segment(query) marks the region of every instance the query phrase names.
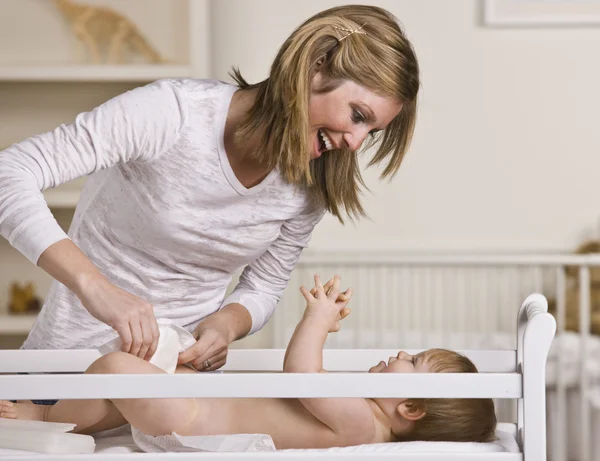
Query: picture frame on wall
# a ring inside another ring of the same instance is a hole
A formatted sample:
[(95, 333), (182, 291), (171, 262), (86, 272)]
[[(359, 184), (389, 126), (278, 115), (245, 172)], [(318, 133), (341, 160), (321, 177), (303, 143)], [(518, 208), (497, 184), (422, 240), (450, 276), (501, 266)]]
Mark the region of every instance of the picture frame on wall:
[(485, 26), (508, 27), (590, 27), (596, 26), (600, 28), (600, 0), (483, 0), (483, 22)]

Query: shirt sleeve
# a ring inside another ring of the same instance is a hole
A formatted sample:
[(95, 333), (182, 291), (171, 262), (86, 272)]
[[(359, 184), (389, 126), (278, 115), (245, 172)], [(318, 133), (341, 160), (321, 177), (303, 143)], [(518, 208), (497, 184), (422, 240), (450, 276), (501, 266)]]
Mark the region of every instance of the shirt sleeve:
[(221, 308), (232, 303), (238, 303), (244, 306), (249, 312), (252, 318), (252, 326), (249, 334), (252, 334), (264, 327), (267, 322), (274, 312), (276, 306), (284, 291), (303, 250), (308, 246), (313, 229), (322, 218), (325, 212), (322, 206), (314, 204), (309, 206), (301, 213), (285, 222), (281, 228), (280, 235), (260, 257), (245, 267), (240, 277), (239, 282), (231, 294), (223, 301)]
[(120, 163), (149, 160), (159, 155), (175, 143), (184, 124), (185, 114), (183, 100), (177, 81), (161, 80), (119, 95), (90, 111), (78, 115), (73, 123), (60, 126), (52, 131), (31, 137), (0, 152), (0, 235), (35, 264), (43, 251), (51, 245), (68, 237), (54, 218), (44, 199), (42, 191)]

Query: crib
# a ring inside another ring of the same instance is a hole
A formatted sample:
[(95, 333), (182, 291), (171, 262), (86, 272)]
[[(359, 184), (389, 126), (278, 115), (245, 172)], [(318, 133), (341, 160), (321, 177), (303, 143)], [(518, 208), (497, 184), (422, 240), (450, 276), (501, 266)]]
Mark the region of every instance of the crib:
[[(545, 402), (545, 372), (546, 360), (556, 329), (555, 319), (547, 312), (547, 301), (541, 294), (533, 294), (522, 303), (517, 315), (516, 350), (466, 350), (461, 352), (468, 356), (481, 372), (477, 374), (369, 374), (363, 372), (383, 357), (395, 355), (396, 349), (347, 350), (331, 349), (324, 350), (324, 366), (331, 374), (297, 374), (277, 373), (282, 368), (284, 349), (255, 350), (232, 350), (223, 373), (205, 373), (178, 375), (79, 375), (100, 354), (96, 351), (0, 351), (0, 384), (0, 399), (52, 399), (206, 397), (386, 397), (404, 396), (449, 398), (454, 397), (515, 399), (517, 403), (517, 420), (515, 425), (501, 425), (502, 429), (514, 439), (517, 451), (491, 452), (471, 451), (468, 443), (454, 443), (452, 450), (442, 450), (432, 442), (416, 451), (407, 450), (406, 445), (398, 450), (372, 451), (367, 449), (313, 450), (285, 450), (261, 453), (204, 453), (118, 454), (107, 452), (68, 456), (71, 460), (115, 459), (122, 460), (153, 459), (243, 460), (256, 459), (298, 460), (305, 458), (363, 460), (374, 458), (459, 461), (473, 459), (512, 461), (541, 461), (546, 459)], [(63, 460), (65, 455), (7, 454), (3, 459), (26, 460)], [(16, 375), (17, 372), (43, 372), (51, 374)]]
[[(330, 252), (309, 254), (302, 258), (270, 326), (271, 337), (265, 347), (284, 347), (303, 308), (301, 298), (296, 294), (299, 286), (318, 273), (325, 277), (337, 273), (342, 275), (343, 284), (354, 288), (353, 313), (345, 322), (342, 331), (329, 337), (326, 348), (393, 348), (399, 345), (417, 348), (442, 347), (454, 349), (504, 349), (516, 347), (513, 306), (518, 304), (528, 293), (537, 292), (556, 299), (557, 336), (553, 343), (548, 360), (546, 381), (547, 405), (548, 457), (550, 461), (600, 461), (600, 441), (591, 435), (600, 433), (600, 336), (590, 334), (591, 290), (591, 277), (600, 267), (600, 254), (581, 255), (544, 253), (473, 253), (466, 252), (444, 253), (365, 253)], [(579, 275), (579, 332), (566, 331), (567, 290), (571, 288), (567, 274), (569, 266)], [(512, 401), (497, 401), (499, 420), (515, 422), (517, 409)]]

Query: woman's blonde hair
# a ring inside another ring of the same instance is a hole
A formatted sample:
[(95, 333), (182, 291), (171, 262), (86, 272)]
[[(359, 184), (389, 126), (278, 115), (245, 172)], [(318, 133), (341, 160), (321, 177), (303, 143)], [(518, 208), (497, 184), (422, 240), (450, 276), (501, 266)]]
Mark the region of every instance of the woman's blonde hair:
[[(489, 442), (495, 440), (495, 430), (497, 422), (492, 399), (474, 399), (452, 398), (445, 399), (426, 398), (422, 399), (410, 399), (414, 411), (425, 412), (425, 416), (415, 422), (413, 430), (408, 434), (402, 436), (402, 440), (450, 441), (463, 442)], [(467, 358), (455, 352), (443, 349), (431, 349), (423, 353), (430, 372), (441, 373), (474, 373), (478, 371), (474, 364)]]
[[(381, 179), (396, 173), (409, 146), (415, 126), (417, 95), (419, 87), (419, 66), (412, 46), (402, 31), (396, 18), (386, 10), (373, 6), (349, 5), (331, 8), (314, 15), (297, 28), (283, 44), (272, 64), (269, 77), (260, 83), (249, 85), (243, 78), (239, 70), (234, 68), (231, 75), (242, 89), (257, 88), (257, 96), (253, 106), (236, 132), (236, 143), (242, 145), (259, 132), (260, 139), (253, 155), (270, 169), (277, 168), (288, 182), (307, 187), (311, 196), (320, 202), (343, 223), (342, 208), (351, 218), (366, 215), (359, 199), (364, 185), (360, 172), (357, 155), (349, 149), (335, 149), (311, 161), (312, 141), (308, 139), (310, 131), (309, 104), (317, 62), (325, 58), (319, 69), (325, 78), (326, 88), (322, 91), (332, 91), (345, 80), (350, 80), (380, 95), (392, 98), (402, 104), (400, 114), (363, 148), (369, 148), (381, 140), (379, 147), (368, 166), (375, 165), (387, 160)], [(347, 33), (358, 28), (360, 32)]]

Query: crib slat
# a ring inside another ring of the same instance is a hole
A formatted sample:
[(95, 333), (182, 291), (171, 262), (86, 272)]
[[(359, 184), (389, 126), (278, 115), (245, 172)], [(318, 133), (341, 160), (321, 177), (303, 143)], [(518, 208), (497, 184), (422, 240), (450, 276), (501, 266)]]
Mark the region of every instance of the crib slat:
[(381, 308), (378, 310), (373, 309), (373, 314), (377, 322), (377, 328), (378, 332), (377, 345), (378, 348), (384, 348), (388, 332), (393, 328), (391, 321), (391, 312), (396, 307), (391, 304), (388, 290), (389, 284), (388, 277), (390, 272), (385, 268), (379, 268), (376, 281), (377, 297), (378, 301), (380, 302)]
[[(33, 372), (82, 372), (95, 360), (101, 355), (95, 350), (0, 350), (0, 373)], [(331, 371), (365, 371), (380, 361), (397, 354), (398, 349), (384, 349), (380, 350), (368, 349), (327, 349), (323, 351), (324, 368)], [(226, 371), (281, 371), (285, 349), (233, 349), (228, 352), (227, 364), (222, 368)], [(508, 373), (516, 371), (516, 350), (460, 350), (459, 352), (470, 358), (481, 372), (493, 372)], [(406, 353), (413, 354), (420, 353), (420, 349), (407, 349)]]
[(390, 398), (401, 397), (428, 398), (520, 398), (523, 394), (522, 374), (514, 373), (341, 373), (249, 373), (239, 374), (217, 373), (198, 373), (194, 374), (114, 375), (86, 374), (32, 375), (10, 375), (0, 376), (0, 398), (16, 400), (27, 399), (162, 398), (222, 398), (227, 397), (250, 398), (307, 398), (348, 397)]
[(580, 308), (579, 315), (580, 339), (580, 357), (579, 361), (580, 369), (580, 399), (581, 437), (580, 441), (581, 449), (581, 461), (589, 461), (591, 444), (590, 441), (590, 426), (591, 422), (590, 413), (589, 390), (590, 384), (586, 367), (588, 363), (586, 359), (589, 345), (590, 319), (590, 271), (588, 266), (581, 266), (579, 269), (579, 292)]
[(368, 286), (368, 267), (359, 267), (358, 272), (358, 280), (360, 284), (358, 296), (358, 300), (359, 302), (357, 307), (358, 323), (361, 327), (356, 331), (354, 331), (354, 340), (353, 347), (357, 348), (364, 347), (363, 345), (365, 340), (365, 330), (364, 326), (367, 325), (367, 320), (369, 305), (369, 296), (371, 293)]
[[(566, 444), (567, 426), (567, 410), (566, 395), (565, 374), (559, 371), (564, 369), (566, 361), (565, 352), (565, 347), (560, 347), (557, 356), (556, 381), (557, 385), (556, 389), (558, 414), (565, 417), (556, 418), (554, 431), (551, 435), (551, 439), (555, 445), (554, 449), (556, 461), (567, 461), (567, 448)], [(556, 272), (556, 306), (557, 328), (559, 335), (563, 333), (565, 328), (566, 294), (566, 272), (564, 266), (559, 266)]]
[[(454, 299), (456, 299), (456, 318), (454, 320), (454, 328), (464, 336), (472, 331), (476, 331), (476, 329), (472, 323), (472, 317), (469, 316), (466, 309), (467, 303), (466, 293), (468, 288), (469, 279), (466, 275), (468, 274), (468, 269), (452, 268), (456, 273), (456, 281), (454, 291)], [(465, 345), (466, 341), (463, 340), (460, 347), (470, 347)], [(452, 345), (452, 347), (456, 347), (456, 345)]]

